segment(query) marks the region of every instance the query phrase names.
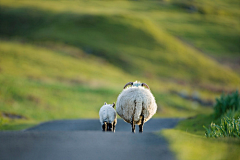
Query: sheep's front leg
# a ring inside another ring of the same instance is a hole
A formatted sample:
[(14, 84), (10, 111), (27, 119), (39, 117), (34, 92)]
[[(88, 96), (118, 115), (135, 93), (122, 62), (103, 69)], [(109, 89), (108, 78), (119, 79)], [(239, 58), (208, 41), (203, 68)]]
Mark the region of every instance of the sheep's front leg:
[(132, 133), (135, 133), (135, 125), (134, 121), (131, 122), (132, 128)]
[(142, 134), (143, 130), (144, 120), (144, 115), (142, 115), (141, 124), (139, 126), (139, 132), (141, 132)]

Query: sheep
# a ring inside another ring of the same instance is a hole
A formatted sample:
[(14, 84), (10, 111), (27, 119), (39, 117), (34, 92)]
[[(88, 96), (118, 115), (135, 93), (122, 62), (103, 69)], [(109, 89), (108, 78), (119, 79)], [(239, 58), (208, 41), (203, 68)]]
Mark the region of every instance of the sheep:
[(100, 122), (102, 126), (102, 131), (111, 131), (115, 132), (115, 127), (117, 123), (117, 115), (115, 109), (114, 110), (115, 103), (111, 104), (107, 104), (106, 101), (102, 107), (101, 107), (99, 112)]
[[(116, 108), (116, 110), (119, 116), (126, 122), (131, 124), (132, 128), (132, 132), (135, 133), (135, 124), (140, 126), (139, 127), (139, 133), (143, 132), (143, 126), (145, 122), (146, 122), (156, 113), (157, 109), (157, 105), (155, 99), (155, 98), (152, 94), (149, 87), (146, 83), (141, 83), (137, 81), (133, 82), (129, 82), (124, 86), (123, 90), (119, 95), (117, 99)], [(132, 85), (130, 87), (126, 88), (128, 85)]]

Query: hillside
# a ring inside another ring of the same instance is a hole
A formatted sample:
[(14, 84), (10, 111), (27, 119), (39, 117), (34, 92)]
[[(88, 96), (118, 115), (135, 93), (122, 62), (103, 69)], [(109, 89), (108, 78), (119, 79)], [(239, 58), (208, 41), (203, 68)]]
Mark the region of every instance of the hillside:
[[(176, 93), (185, 92), (191, 96), (195, 93), (203, 100), (211, 100), (223, 90), (230, 91), (239, 88), (240, 76), (232, 69), (219, 63), (207, 54), (208, 49), (198, 45), (198, 36), (187, 37), (187, 31), (182, 32), (168, 26), (178, 21), (174, 21), (172, 10), (181, 15), (187, 14), (175, 3), (139, 2), (98, 2), (92, 1), (88, 2), (74, 1), (67, 2), (63, 1), (13, 1), (0, 1), (0, 53), (1, 57), (0, 64), (0, 79), (1, 83), (0, 90), (0, 111), (7, 124), (9, 115), (21, 115), (26, 118), (23, 123), (30, 120), (36, 122), (54, 119), (67, 118), (97, 118), (99, 109), (106, 100), (109, 104), (116, 101), (117, 96), (121, 91), (124, 84), (130, 81), (138, 80), (148, 83), (156, 98), (160, 110), (155, 116), (168, 116), (181, 117), (191, 116), (201, 113), (210, 113), (212, 109), (208, 107), (203, 107), (199, 104), (179, 97)], [(239, 53), (237, 46), (231, 54), (228, 46), (224, 48), (229, 51), (229, 55)], [(218, 45), (212, 51), (216, 53), (222, 45)], [(163, 19), (163, 15), (169, 18), (169, 23)], [(206, 38), (206, 43), (210, 39), (215, 37)], [(219, 35), (225, 38), (221, 31)], [(233, 41), (238, 40), (231, 36)]]
[[(207, 57), (190, 47), (185, 45), (176, 39), (155, 26), (152, 22), (144, 19), (140, 19), (126, 15), (103, 15), (67, 13), (65, 12), (56, 14), (50, 11), (41, 10), (33, 8), (1, 8), (2, 23), (1, 24), (1, 35), (4, 37), (22, 39), (26, 41), (42, 43), (55, 42), (62, 43), (81, 48), (90, 54), (102, 57), (111, 63), (121, 68), (126, 72), (140, 76), (151, 75), (158, 76), (154, 78), (174, 78), (189, 82), (193, 82), (198, 81), (203, 82), (226, 83), (236, 85), (240, 81), (239, 77), (228, 69), (221, 66)], [(35, 14), (30, 14), (33, 10)]]

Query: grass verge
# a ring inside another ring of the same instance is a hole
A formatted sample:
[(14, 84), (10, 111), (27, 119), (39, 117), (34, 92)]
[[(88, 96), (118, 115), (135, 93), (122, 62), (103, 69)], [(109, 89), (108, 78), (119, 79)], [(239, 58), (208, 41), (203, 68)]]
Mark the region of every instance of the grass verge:
[(205, 125), (207, 126), (214, 120), (212, 115), (199, 115), (196, 117), (184, 120), (179, 123), (175, 129), (169, 129), (161, 131), (162, 132), (158, 134), (162, 134), (168, 140), (170, 144), (170, 148), (176, 155), (177, 159), (182, 160), (193, 160), (191, 159), (197, 160), (208, 159), (215, 160), (240, 159), (239, 150), (240, 152), (240, 139), (234, 138), (206, 138), (204, 134), (205, 132), (204, 128), (201, 126)]
[(6, 130), (10, 131), (15, 130), (13, 131), (20, 130), (21, 130), (32, 127), (38, 124), (36, 121), (30, 120), (16, 120), (5, 118), (1, 118), (0, 116), (0, 130)]

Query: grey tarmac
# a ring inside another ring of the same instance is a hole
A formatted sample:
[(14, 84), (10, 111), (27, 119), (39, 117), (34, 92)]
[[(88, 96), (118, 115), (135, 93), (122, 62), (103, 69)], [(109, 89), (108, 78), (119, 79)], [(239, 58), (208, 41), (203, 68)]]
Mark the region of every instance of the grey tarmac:
[[(112, 159), (117, 160), (169, 160), (176, 159), (174, 155), (170, 150), (167, 141), (160, 135), (156, 133), (162, 129), (172, 128), (182, 119), (172, 118), (159, 118), (157, 119), (152, 119), (145, 123), (143, 133), (136, 132), (135, 134), (131, 133), (131, 125), (125, 122), (121, 119), (118, 119), (115, 133), (101, 131), (101, 126), (99, 120), (95, 119), (64, 120), (59, 120), (47, 122), (28, 129), (23, 131), (6, 131), (0, 132), (0, 160), (108, 160)], [(139, 131), (137, 127), (135, 131)]]

